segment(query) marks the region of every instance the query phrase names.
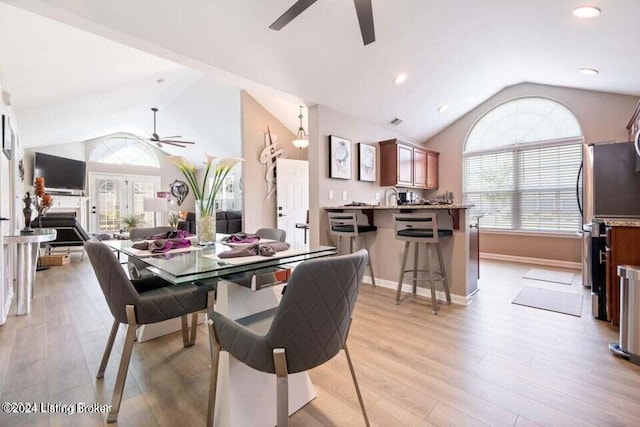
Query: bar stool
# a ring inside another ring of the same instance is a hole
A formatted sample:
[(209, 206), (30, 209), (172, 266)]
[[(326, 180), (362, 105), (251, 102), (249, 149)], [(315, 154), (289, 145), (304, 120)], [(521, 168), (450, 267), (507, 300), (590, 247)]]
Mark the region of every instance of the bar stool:
[[(367, 225), (357, 225), (356, 213), (328, 212), (330, 234), (338, 238), (338, 245), (340, 245), (341, 239), (343, 237), (349, 237), (349, 252), (354, 254), (354, 247), (358, 236), (362, 233), (377, 232), (377, 226)], [(374, 287), (375, 285), (375, 279), (372, 266), (371, 255), (368, 248), (365, 247), (368, 255), (368, 264), (371, 275), (371, 282)]]
[[(435, 212), (425, 213), (394, 214), (396, 239), (405, 241), (402, 263), (396, 296), (396, 304), (400, 303), (401, 290), (405, 273), (413, 273), (413, 295), (416, 296), (417, 281), (429, 281), (430, 285), (433, 314), (437, 314), (437, 304), (435, 282), (442, 281), (446, 296), (447, 304), (451, 303), (450, 292), (439, 238), (453, 235), (453, 230), (438, 230)], [(427, 269), (418, 269), (419, 244), (424, 243), (426, 247)], [(410, 248), (410, 243), (415, 243), (414, 258), (414, 268), (410, 270), (405, 270), (408, 255)], [(431, 246), (436, 246), (440, 271), (434, 271), (431, 261)], [(418, 278), (418, 272), (428, 272), (429, 278)]]

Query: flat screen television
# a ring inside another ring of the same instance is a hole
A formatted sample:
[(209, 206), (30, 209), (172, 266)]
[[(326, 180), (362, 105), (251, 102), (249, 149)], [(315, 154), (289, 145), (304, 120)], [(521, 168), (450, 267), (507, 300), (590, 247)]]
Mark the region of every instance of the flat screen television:
[(34, 177), (43, 177), (45, 181), (45, 185), (47, 189), (84, 190), (85, 188), (86, 162), (82, 161), (65, 158), (37, 152), (36, 151), (34, 163)]

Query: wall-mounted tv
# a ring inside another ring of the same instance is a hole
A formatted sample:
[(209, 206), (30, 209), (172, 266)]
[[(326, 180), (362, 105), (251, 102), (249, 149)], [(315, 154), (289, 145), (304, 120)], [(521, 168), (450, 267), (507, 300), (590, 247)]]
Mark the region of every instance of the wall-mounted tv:
[(85, 190), (86, 162), (36, 152), (34, 163), (34, 177), (44, 177), (46, 189)]

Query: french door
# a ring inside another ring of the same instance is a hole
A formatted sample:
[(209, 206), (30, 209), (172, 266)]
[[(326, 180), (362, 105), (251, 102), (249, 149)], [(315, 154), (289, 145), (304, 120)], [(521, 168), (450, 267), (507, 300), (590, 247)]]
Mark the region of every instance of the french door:
[(156, 176), (90, 173), (90, 193), (92, 210), (91, 231), (99, 233), (109, 233), (116, 232), (122, 229), (121, 219), (128, 215), (137, 215), (143, 217), (143, 226), (152, 226), (154, 222), (154, 213), (143, 211), (143, 198), (154, 198), (160, 189), (160, 177)]

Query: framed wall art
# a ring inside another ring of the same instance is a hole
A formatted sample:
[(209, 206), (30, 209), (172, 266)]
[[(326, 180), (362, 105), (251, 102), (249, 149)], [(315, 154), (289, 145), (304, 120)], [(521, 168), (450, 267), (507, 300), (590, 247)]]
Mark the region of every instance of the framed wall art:
[(377, 147), (373, 145), (358, 143), (358, 179), (361, 181), (372, 182), (376, 181), (377, 170), (376, 166), (377, 160)]
[(352, 162), (351, 145), (351, 141), (347, 139), (332, 135), (329, 135), (329, 163), (330, 169), (329, 174), (330, 178), (340, 179), (344, 179), (348, 180), (351, 179), (351, 168)]
[(7, 158), (11, 160), (12, 156), (11, 149), (12, 145), (13, 133), (10, 123), (10, 118), (6, 115), (2, 115), (2, 151)]

